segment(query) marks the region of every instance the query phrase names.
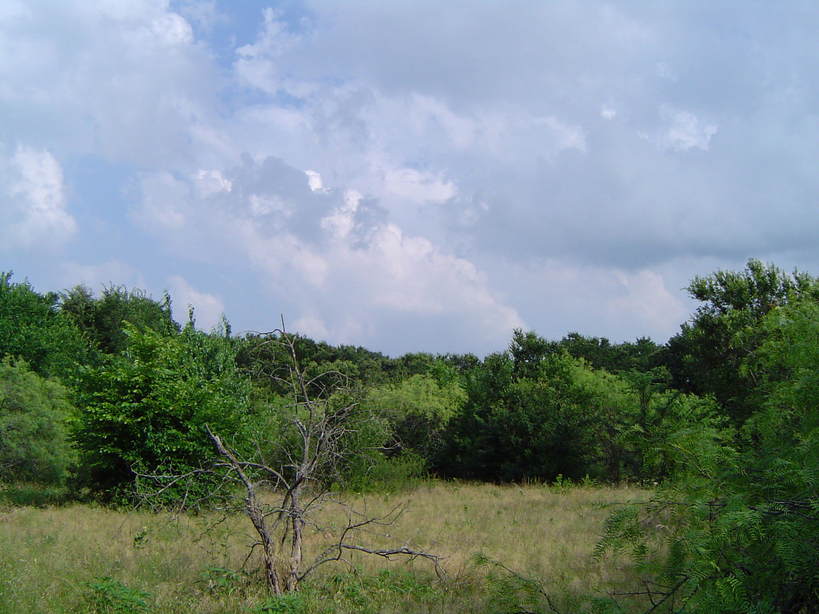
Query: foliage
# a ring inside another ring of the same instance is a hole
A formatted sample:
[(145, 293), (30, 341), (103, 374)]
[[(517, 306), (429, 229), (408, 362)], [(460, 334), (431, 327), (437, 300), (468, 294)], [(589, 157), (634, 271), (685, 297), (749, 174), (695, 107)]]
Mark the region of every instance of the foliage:
[(661, 361), (662, 347), (647, 338), (639, 338), (634, 342), (613, 343), (604, 337), (586, 337), (576, 332), (572, 332), (565, 336), (560, 342), (549, 342), (549, 351), (556, 352), (565, 351), (575, 358), (581, 358), (594, 368), (607, 370), (612, 373), (616, 373), (632, 371), (647, 372), (659, 365)]
[(86, 601), (89, 613), (98, 614), (146, 614), (152, 610), (149, 601), (151, 597), (149, 593), (131, 588), (112, 578), (107, 576), (99, 578), (88, 584), (89, 592), (86, 597)]
[(162, 334), (171, 334), (179, 331), (179, 327), (172, 319), (170, 297), (166, 294), (161, 302), (154, 301), (142, 290), (129, 290), (122, 286), (105, 286), (100, 297), (95, 299), (91, 290), (84, 286), (77, 286), (61, 295), (59, 304), (61, 312), (73, 320), (95, 347), (105, 354), (121, 353), (125, 348), (129, 339), (124, 324), (127, 322), (138, 328), (148, 328)]
[(28, 482), (57, 485), (64, 483), (75, 455), (68, 438), (68, 423), (73, 413), (73, 408), (68, 400), (68, 391), (58, 382), (45, 379), (30, 370), (26, 363), (5, 358), (0, 363), (0, 481), (13, 482)]
[(288, 593), (270, 597), (261, 605), (253, 610), (254, 614), (308, 614), (308, 603), (303, 593)]
[[(755, 372), (762, 406), (748, 418), (740, 434), (738, 450), (706, 428), (682, 434), (676, 447), (686, 471), (647, 508), (624, 511), (613, 517), (599, 551), (627, 546), (642, 555), (656, 579), (651, 600), (667, 599), (670, 608), (684, 606), (684, 611), (718, 613), (763, 612), (790, 614), (808, 613), (819, 600), (819, 496), (819, 413), (817, 409), (819, 390), (819, 306), (812, 297), (790, 298), (787, 305), (770, 309), (759, 325), (763, 342), (741, 365), (743, 373)], [(665, 558), (645, 557), (663, 536)], [(660, 535), (646, 527), (660, 527)]]
[(56, 376), (67, 380), (72, 378), (78, 366), (88, 361), (90, 354), (87, 342), (79, 328), (58, 309), (58, 295), (54, 293), (38, 294), (28, 282), (11, 283), (11, 273), (0, 273), (0, 358), (7, 356), (21, 358), (37, 373), (46, 377)]
[(587, 367), (566, 355), (549, 355), (536, 364), (516, 364), (508, 353), (489, 355), (480, 368), (474, 370), (467, 382), (468, 399), (459, 413), (452, 420), (446, 434), (448, 444), (436, 466), (458, 477), (498, 480), (551, 479), (560, 474), (577, 479), (593, 471), (596, 445), (595, 432), (599, 418), (593, 393), (576, 382), (577, 375)]
[[(428, 459), (432, 459), (442, 445), (442, 433), (448, 422), (457, 412), (466, 400), (466, 394), (458, 381), (452, 378), (446, 383), (440, 383), (433, 375), (415, 374), (399, 382), (370, 388), (367, 392), (364, 402), (365, 407), (370, 411), (386, 418), (389, 424), (393, 441), (387, 442), (394, 451), (413, 451)], [(440, 370), (446, 370), (447, 366), (443, 365)]]
[(16, 482), (11, 484), (0, 485), (0, 503), (18, 507), (22, 506), (33, 507), (45, 507), (61, 505), (76, 499), (76, 495), (65, 485), (47, 486), (40, 483), (24, 483)]
[[(302, 367), (307, 372), (314, 372), (335, 370), (341, 372), (348, 378), (351, 385), (372, 385), (384, 382), (394, 376), (393, 360), (377, 352), (373, 352), (364, 348), (346, 345), (332, 346), (324, 342), (318, 342), (298, 334), (290, 334)], [(252, 333), (242, 338), (238, 348), (237, 362), (241, 369), (253, 378), (255, 385), (266, 389), (273, 394), (285, 397), (291, 393), (287, 381), (287, 375), (290, 364), (290, 356), (280, 343), (273, 342), (278, 338), (277, 334), (264, 334)]]
[(230, 338), (198, 332), (189, 324), (179, 336), (163, 336), (149, 329), (140, 330), (126, 325), (128, 345), (124, 353), (107, 357), (100, 367), (87, 369), (83, 375), (80, 390), (81, 411), (74, 436), (81, 453), (82, 463), (89, 486), (98, 490), (110, 490), (133, 482), (135, 469), (152, 471), (162, 467), (175, 471), (195, 469), (212, 458), (212, 446), (203, 428), (206, 423), (241, 440), (250, 419), (246, 412), (249, 385), (236, 369), (234, 344)]
[(695, 277), (687, 289), (690, 295), (702, 303), (689, 323), (682, 324), (680, 333), (670, 339), (665, 360), (673, 375), (675, 388), (702, 395), (711, 393), (735, 422), (740, 424), (759, 408), (761, 398), (754, 381), (741, 366), (765, 340), (766, 330), (761, 324), (764, 317), (773, 308), (801, 298), (819, 301), (819, 283), (810, 275), (797, 272), (789, 275), (773, 265), (766, 265), (752, 258), (742, 272), (720, 271), (706, 277)]
[(488, 604), (492, 612), (536, 612), (545, 611), (560, 612), (554, 606), (551, 598), (539, 580), (525, 576), (510, 569), (501, 563), (488, 558), (482, 554), (478, 554), (473, 558), (477, 566), (490, 568), (486, 578), (488, 597)]

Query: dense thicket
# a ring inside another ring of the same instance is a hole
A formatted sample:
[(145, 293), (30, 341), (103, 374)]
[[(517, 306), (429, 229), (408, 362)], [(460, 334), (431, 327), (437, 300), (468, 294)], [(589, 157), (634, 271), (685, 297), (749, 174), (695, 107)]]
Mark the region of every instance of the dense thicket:
[(802, 299), (815, 302), (819, 299), (819, 289), (814, 278), (810, 274), (796, 272), (788, 274), (773, 265), (766, 265), (757, 260), (750, 260), (743, 272), (721, 271), (705, 277), (695, 277), (687, 289), (690, 295), (701, 303), (690, 321), (682, 324), (680, 332), (669, 340), (663, 360), (670, 370), (675, 388), (697, 394), (709, 394), (715, 397), (725, 412), (739, 425), (760, 408), (764, 397), (751, 372), (743, 370), (743, 364), (764, 341), (768, 331), (762, 324), (764, 318), (771, 310)]

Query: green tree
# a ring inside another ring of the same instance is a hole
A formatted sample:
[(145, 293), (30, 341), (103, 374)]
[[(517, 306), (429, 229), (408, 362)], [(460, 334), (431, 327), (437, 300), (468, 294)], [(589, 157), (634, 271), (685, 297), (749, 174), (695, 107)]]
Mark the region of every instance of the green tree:
[(76, 374), (78, 366), (87, 362), (91, 356), (87, 341), (77, 326), (58, 309), (58, 295), (51, 293), (43, 295), (36, 292), (28, 282), (16, 283), (11, 282), (11, 273), (0, 273), (0, 357), (8, 356), (22, 358), (32, 370), (46, 377), (56, 376), (65, 379), (70, 379)]
[(773, 308), (801, 298), (819, 301), (819, 285), (816, 278), (804, 273), (788, 274), (773, 265), (766, 265), (757, 260), (749, 260), (743, 272), (720, 271), (706, 277), (695, 277), (688, 288), (690, 295), (702, 303), (689, 323), (683, 324), (680, 332), (669, 340), (666, 360), (676, 388), (699, 395), (712, 394), (737, 424), (741, 424), (758, 406), (756, 396), (757, 385), (750, 376), (753, 372), (741, 371), (741, 365), (765, 339), (766, 331), (760, 324), (767, 313)]
[(386, 418), (390, 426), (392, 442), (386, 442), (390, 447), (416, 452), (429, 461), (434, 457), (442, 445), (442, 433), (449, 421), (457, 412), (466, 400), (466, 394), (460, 384), (453, 380), (441, 384), (433, 375), (416, 374), (398, 383), (381, 385), (368, 390), (364, 402), (366, 408), (371, 412)]
[[(641, 590), (651, 604), (661, 602), (671, 611), (735, 614), (748, 612), (790, 614), (814, 612), (819, 597), (819, 452), (819, 307), (809, 291), (800, 298), (789, 297), (786, 305), (768, 307), (752, 336), (763, 340), (740, 364), (740, 374), (756, 383), (757, 407), (744, 423), (738, 437), (708, 424), (680, 430), (670, 438), (667, 453), (676, 456), (676, 479), (668, 483), (650, 506), (623, 510), (610, 520), (607, 534), (598, 551), (627, 544), (640, 556), (645, 571), (653, 569), (657, 576)], [(645, 556), (653, 550), (663, 555)]]
[(61, 295), (60, 300), (60, 311), (70, 317), (100, 351), (107, 354), (119, 353), (124, 350), (128, 340), (124, 326), (125, 322), (141, 328), (148, 328), (163, 334), (174, 334), (179, 332), (179, 327), (172, 319), (170, 297), (166, 294), (161, 302), (153, 300), (142, 290), (129, 290), (122, 286), (109, 285), (103, 288), (100, 298), (95, 298), (91, 290), (84, 286), (77, 286)]
[[(445, 434), (446, 443), (436, 464), (439, 473), (465, 478), (511, 481), (529, 478), (553, 479), (559, 474), (578, 479), (586, 474), (600, 474), (602, 409), (616, 413), (620, 408), (613, 405), (614, 394), (603, 386), (591, 386), (588, 381), (594, 374), (585, 364), (563, 353), (549, 355), (538, 361), (522, 346), (535, 338), (518, 332), (513, 340), (512, 351), (488, 356), (481, 366), (472, 371), (466, 382), (467, 401), (450, 422)], [(595, 396), (603, 389), (608, 398)]]
[(73, 413), (73, 408), (68, 400), (68, 391), (58, 382), (45, 379), (30, 370), (26, 363), (5, 358), (0, 363), (0, 480), (7, 482), (31, 482), (43, 484), (62, 484), (75, 457), (68, 435), (68, 425)]
[(649, 371), (660, 364), (661, 347), (648, 338), (639, 338), (634, 342), (612, 343), (605, 337), (586, 337), (576, 332), (571, 332), (560, 341), (552, 344), (555, 351), (564, 350), (574, 357), (584, 359), (588, 364), (597, 369), (604, 369), (612, 373), (618, 373), (632, 371)]
[(179, 336), (168, 337), (149, 329), (138, 329), (129, 325), (125, 327), (128, 343), (123, 354), (107, 356), (101, 366), (87, 370), (82, 378), (79, 397), (81, 410), (75, 435), (87, 481), (96, 489), (106, 491), (131, 484), (134, 477), (133, 469), (152, 471), (160, 467), (177, 471), (195, 468), (212, 457), (212, 445), (204, 430), (205, 423), (235, 437), (238, 443), (247, 438), (249, 382), (237, 371), (235, 360), (236, 349), (233, 340), (223, 335), (202, 333), (189, 324)]

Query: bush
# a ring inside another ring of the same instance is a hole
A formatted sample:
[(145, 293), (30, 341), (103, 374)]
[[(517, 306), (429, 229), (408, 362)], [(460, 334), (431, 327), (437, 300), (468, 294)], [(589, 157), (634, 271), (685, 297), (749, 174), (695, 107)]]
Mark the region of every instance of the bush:
[(101, 577), (88, 584), (89, 591), (86, 597), (87, 611), (94, 614), (147, 614), (152, 608), (149, 602), (151, 595), (146, 592), (130, 588), (118, 581), (110, 577)]
[(66, 381), (72, 380), (77, 371), (78, 365), (84, 364), (93, 356), (89, 344), (78, 327), (58, 309), (58, 296), (54, 293), (40, 294), (34, 291), (28, 282), (11, 283), (11, 273), (0, 273), (0, 358), (8, 356), (25, 360), (33, 371), (45, 377), (58, 377)]
[(814, 612), (819, 596), (819, 496), (819, 421), (816, 409), (819, 387), (819, 303), (809, 298), (771, 309), (760, 325), (764, 341), (742, 364), (747, 377), (755, 382), (760, 408), (750, 415), (734, 441), (727, 440), (710, 425), (680, 430), (667, 451), (677, 454), (678, 478), (661, 489), (657, 498), (647, 507), (622, 511), (612, 517), (597, 554), (609, 549), (630, 548), (646, 571), (655, 572), (654, 593), (646, 597), (665, 601), (671, 610), (683, 605), (686, 612), (737, 614), (748, 612), (790, 614)]
[(134, 482), (134, 470), (146, 471), (183, 472), (198, 468), (213, 458), (212, 445), (203, 427), (206, 423), (219, 432), (230, 434), (241, 442), (248, 422), (247, 407), (249, 384), (236, 370), (234, 346), (229, 338), (201, 333), (189, 326), (180, 335), (164, 336), (149, 329), (144, 330), (128, 327), (129, 348), (121, 355), (108, 356), (101, 367), (86, 370), (81, 380), (80, 393), (82, 407), (75, 435), (81, 454), (83, 477), (94, 490), (111, 493), (117, 489), (129, 489)]
[(73, 409), (67, 398), (68, 391), (58, 382), (47, 380), (31, 371), (26, 363), (7, 358), (0, 362), (0, 480), (7, 482), (28, 482), (40, 484), (62, 484), (75, 457), (74, 451), (68, 439), (68, 425)]

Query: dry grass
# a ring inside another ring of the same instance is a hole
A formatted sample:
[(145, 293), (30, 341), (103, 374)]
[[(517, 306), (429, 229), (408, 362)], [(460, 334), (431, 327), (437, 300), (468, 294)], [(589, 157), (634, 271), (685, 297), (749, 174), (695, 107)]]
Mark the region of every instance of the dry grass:
[[(408, 501), (408, 508), (395, 524), (359, 537), (363, 543), (399, 545), (412, 544), (445, 557), (444, 564), (451, 581), (440, 585), (425, 562), (393, 563), (391, 569), (404, 575), (369, 581), (391, 564), (362, 554), (354, 559), (359, 576), (338, 576), (348, 568), (325, 566), (308, 586), (307, 611), (392, 612), (488, 612), (493, 590), (486, 580), (488, 569), (474, 566), (474, 555), (479, 552), (541, 582), (567, 608), (579, 608), (584, 597), (627, 581), (628, 570), (622, 562), (592, 560), (591, 553), (610, 509), (602, 504), (647, 499), (647, 492), (631, 488), (575, 487), (555, 490), (541, 486), (508, 486), (431, 483), (411, 493), (347, 498), (351, 503), (375, 515), (384, 513), (402, 501)], [(252, 611), (267, 598), (257, 581), (207, 569), (239, 570), (253, 536), (246, 520), (238, 515), (219, 523), (217, 515), (179, 516), (76, 505), (58, 508), (15, 508), (0, 510), (0, 612), (88, 612), (88, 583), (101, 576), (110, 576), (132, 588), (149, 592), (156, 612), (181, 612), (220, 613)], [(318, 548), (322, 537), (313, 536), (311, 546)], [(321, 523), (333, 523), (329, 515)]]

